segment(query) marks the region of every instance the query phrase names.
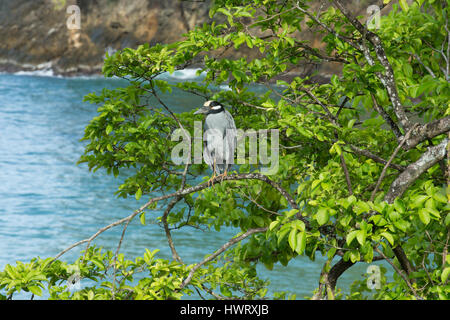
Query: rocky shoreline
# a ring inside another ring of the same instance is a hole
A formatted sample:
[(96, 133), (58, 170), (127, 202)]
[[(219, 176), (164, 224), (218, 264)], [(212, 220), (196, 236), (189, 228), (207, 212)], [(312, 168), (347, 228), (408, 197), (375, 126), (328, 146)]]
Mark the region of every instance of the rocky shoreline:
[[(105, 54), (128, 47), (134, 48), (143, 43), (165, 43), (177, 41), (190, 29), (209, 20), (209, 1), (186, 3), (176, 0), (65, 0), (0, 0), (0, 72), (13, 73), (23, 71), (27, 72), (40, 71), (67, 76), (100, 74)], [(74, 28), (68, 27), (77, 13), (69, 10), (72, 5), (79, 8), (79, 24)]]
[[(100, 75), (105, 54), (128, 47), (135, 48), (141, 44), (169, 43), (180, 40), (183, 34), (196, 26), (210, 22), (208, 14), (211, 0), (189, 2), (176, 0), (35, 0), (0, 0), (0, 72), (14, 73), (21, 72), (35, 72), (68, 77), (73, 76)], [(290, 79), (296, 76), (310, 74), (315, 70), (321, 75), (316, 77), (319, 82), (327, 81), (330, 75), (339, 71), (335, 64), (320, 65), (300, 67), (284, 76), (283, 79)], [(67, 8), (75, 5), (79, 10), (79, 29), (68, 28), (68, 22), (73, 15)], [(233, 57), (247, 56), (251, 58), (256, 55), (244, 46), (239, 50), (228, 54)], [(313, 34), (301, 33), (301, 38), (310, 40), (313, 46), (321, 46), (320, 42)], [(349, 0), (355, 2), (355, 9), (360, 10), (370, 1)]]
[(45, 74), (55, 76), (71, 77), (74, 76), (82, 76), (101, 75), (102, 68), (103, 64), (95, 65), (94, 66), (88, 65), (79, 65), (65, 69), (62, 69), (55, 65), (51, 62), (42, 63), (37, 65), (20, 63), (16, 61), (12, 60), (0, 60), (0, 73), (9, 73), (13, 74), (22, 73), (28, 73)]

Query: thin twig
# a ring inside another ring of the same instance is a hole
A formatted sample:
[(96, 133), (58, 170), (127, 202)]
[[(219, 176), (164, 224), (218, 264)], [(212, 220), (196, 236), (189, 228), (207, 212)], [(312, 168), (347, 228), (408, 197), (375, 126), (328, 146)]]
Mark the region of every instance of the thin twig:
[(423, 298), (419, 296), (418, 295), (416, 291), (412, 286), (410, 282), (403, 272), (382, 252), (383, 251), (378, 249), (378, 246), (375, 246), (375, 251), (381, 255), (395, 270), (403, 279), (409, 288), (412, 292), (415, 297), (419, 300), (423, 300)]
[(191, 281), (195, 271), (208, 262), (214, 259), (229, 248), (230, 247), (238, 242), (239, 242), (251, 235), (255, 233), (265, 232), (267, 230), (267, 227), (259, 228), (257, 228), (248, 230), (243, 234), (237, 237), (235, 237), (231, 239), (220, 248), (197, 264), (193, 267), (189, 273), (188, 277), (183, 281), (180, 287), (180, 289), (182, 289)]
[[(361, 155), (373, 160), (378, 163), (387, 164), (386, 160), (373, 153), (368, 150), (359, 148), (353, 145), (349, 144), (347, 144), (350, 148), (355, 154)], [(390, 167), (397, 170), (401, 172), (405, 170), (407, 168), (398, 164), (390, 163), (389, 166)]]
[(396, 148), (384, 167), (378, 180), (374, 190), (373, 191), (370, 198), (370, 201), (373, 201), (381, 183), (386, 173), (387, 169), (399, 151), (403, 145), (409, 138), (409, 137), (412, 132), (419, 124), (417, 122), (406, 134), (399, 144)]
[(349, 196), (353, 195), (353, 193), (352, 186), (349, 174), (345, 160), (342, 151), (340, 155), (341, 165), (342, 167), (344, 172), (347, 185), (348, 190), (349, 192)]
[(279, 213), (268, 209), (261, 205), (255, 200), (249, 196), (244, 193), (240, 194), (249, 200), (253, 203), (259, 208), (271, 214), (281, 216), (283, 215)]
[(119, 241), (118, 247), (117, 247), (113, 262), (113, 274), (112, 293), (112, 300), (115, 300), (115, 285), (116, 279), (117, 263), (117, 259), (121, 245), (125, 235), (126, 230), (128, 226), (132, 219), (129, 219), (126, 223), (123, 229), (120, 240)]
[(403, 135), (402, 134), (396, 123), (395, 123), (389, 115), (384, 109), (384, 108), (379, 105), (373, 93), (371, 93), (372, 103), (373, 101), (373, 107), (382, 117), (388, 124), (391, 128), (393, 132), (397, 139), (401, 137)]
[(161, 219), (163, 223), (164, 228), (170, 249), (171, 249), (173, 259), (181, 263), (183, 263), (181, 258), (177, 252), (174, 245), (170, 230), (167, 221), (167, 217), (170, 212), (175, 205), (181, 200), (180, 196), (173, 198), (166, 209)]
[[(84, 243), (89, 243), (101, 234), (107, 230), (124, 223), (132, 219), (154, 203), (160, 201), (197, 192), (210, 187), (212, 182), (214, 184), (219, 184), (225, 181), (254, 180), (260, 180), (270, 185), (280, 193), (287, 201), (293, 209), (299, 210), (298, 204), (296, 202), (288, 192), (276, 182), (264, 175), (259, 173), (249, 173), (245, 174), (228, 175), (224, 177), (222, 176), (218, 176), (209, 183), (205, 182), (201, 184), (183, 189), (172, 193), (152, 198), (138, 209), (128, 216), (112, 223), (100, 229), (94, 234), (88, 238), (77, 242), (62, 251), (55, 256), (53, 262), (72, 249)], [(298, 218), (302, 220), (309, 227), (309, 222), (302, 216), (298, 214)]]

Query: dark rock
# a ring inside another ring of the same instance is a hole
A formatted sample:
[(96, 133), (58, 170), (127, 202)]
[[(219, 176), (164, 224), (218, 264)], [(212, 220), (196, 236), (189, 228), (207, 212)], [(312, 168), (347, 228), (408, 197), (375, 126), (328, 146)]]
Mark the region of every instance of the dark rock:
[[(134, 48), (143, 43), (166, 43), (180, 40), (182, 34), (191, 28), (208, 20), (209, 1), (185, 5), (177, 0), (34, 0), (0, 0), (0, 71), (13, 72), (22, 70), (30, 71), (51, 65), (54, 73), (68, 75), (100, 73), (105, 52), (130, 47)], [(78, 5), (81, 13), (81, 29), (69, 30), (66, 23), (70, 15), (65, 11), (69, 5)], [(199, 9), (192, 12), (191, 7)], [(190, 6), (188, 10), (183, 6)]]
[[(20, 0), (0, 0), (0, 71), (35, 70), (41, 67), (50, 67), (58, 74), (74, 75), (79, 73), (88, 74), (100, 72), (105, 53), (128, 47), (136, 48), (140, 44), (170, 43), (181, 39), (182, 35), (189, 30), (210, 20), (208, 13), (211, 0), (203, 2), (183, 2), (178, 0)], [(339, 72), (339, 66), (332, 63), (317, 66), (301, 65), (284, 76), (288, 78), (298, 75), (312, 75), (318, 72), (320, 76), (315, 77), (321, 81), (328, 78), (330, 74)], [(81, 13), (81, 29), (68, 30), (67, 21), (70, 16), (65, 10), (71, 5), (78, 5)], [(258, 49), (249, 49), (244, 44), (238, 51), (227, 50), (222, 57), (253, 58), (260, 56)], [(348, 5), (353, 6), (355, 12), (364, 15), (366, 6), (375, 1), (363, 0), (348, 0)], [(318, 47), (322, 45), (317, 35), (306, 30), (297, 36), (303, 40), (310, 40), (312, 45)]]

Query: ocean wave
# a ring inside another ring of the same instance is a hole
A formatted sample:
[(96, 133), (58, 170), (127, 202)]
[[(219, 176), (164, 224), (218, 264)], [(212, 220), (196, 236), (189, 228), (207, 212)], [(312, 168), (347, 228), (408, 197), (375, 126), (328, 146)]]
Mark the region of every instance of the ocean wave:
[[(56, 74), (52, 68), (41, 68), (37, 69), (24, 71), (26, 70), (17, 71), (12, 73), (6, 72), (0, 72), (0, 74), (11, 74), (21, 76), (53, 77), (56, 78), (79, 79), (84, 79), (88, 80), (97, 79), (107, 79), (101, 74), (77, 75), (71, 76), (67, 76), (63, 74)], [(179, 81), (200, 79), (204, 77), (206, 73), (202, 72), (199, 76), (197, 72), (202, 69), (198, 68), (188, 69), (176, 70), (171, 74), (168, 72), (163, 73), (156, 78)], [(117, 77), (112, 77), (113, 80)]]
[(223, 84), (221, 85), (219, 85), (219, 87), (221, 90), (228, 91), (232, 91), (231, 87), (229, 85)]
[[(23, 71), (12, 72), (14, 73), (6, 72), (0, 72), (0, 75), (9, 75), (26, 76), (43, 77), (47, 77), (63, 79), (84, 80), (94, 80), (103, 79), (107, 80), (110, 78), (105, 78), (102, 74), (82, 75), (77, 75), (71, 76), (60, 74), (55, 74), (53, 70), (51, 69), (47, 69), (43, 70)], [(119, 78), (113, 77), (113, 79), (118, 79), (122, 80)]]
[(27, 76), (32, 76), (51, 77), (62, 77), (60, 76), (55, 76), (53, 70), (51, 69), (46, 69), (44, 70), (23, 71), (18, 71), (13, 73), (14, 75)]
[(184, 80), (201, 78), (205, 76), (205, 72), (203, 72), (199, 75), (197, 75), (197, 72), (202, 69), (198, 68), (194, 68), (190, 69), (175, 70), (172, 74), (168, 72), (163, 73), (158, 77), (163, 78), (179, 80)]

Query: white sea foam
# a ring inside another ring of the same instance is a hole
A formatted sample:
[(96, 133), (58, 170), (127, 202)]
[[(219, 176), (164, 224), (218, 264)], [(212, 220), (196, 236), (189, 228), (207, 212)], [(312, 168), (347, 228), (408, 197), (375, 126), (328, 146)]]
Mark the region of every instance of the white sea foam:
[(47, 77), (53, 77), (55, 76), (52, 68), (52, 62), (50, 61), (48, 62), (43, 63), (33, 66), (28, 64), (24, 64), (23, 67), (33, 69), (35, 70), (22, 71), (20, 71), (13, 73), (16, 75), (40, 76)]
[(17, 75), (34, 76), (49, 77), (61, 77), (59, 76), (55, 76), (53, 70), (51, 69), (41, 69), (43, 70), (24, 71), (19, 71), (12, 74)]
[(222, 90), (226, 91), (230, 91), (232, 90), (230, 86), (225, 84), (221, 84), (223, 85), (219, 85), (219, 88)]
[(201, 69), (185, 69), (181, 70), (178, 70), (174, 72), (171, 76), (178, 79), (192, 79), (200, 77), (204, 75), (204, 72), (203, 72), (199, 75), (197, 75), (197, 72)]
[(197, 71), (202, 70), (198, 68), (194, 68), (196, 69), (186, 69), (178, 70), (174, 71), (171, 75), (169, 72), (162, 73), (159, 77), (164, 78), (170, 78), (178, 80), (184, 80), (195, 79), (200, 78), (205, 76), (205, 72), (203, 72), (199, 75), (197, 75)]
[[(59, 75), (55, 75), (51, 65), (43, 64), (36, 66), (35, 70), (22, 71), (18, 71), (11, 74), (15, 74), (13, 75), (28, 76), (52, 77), (59, 78), (82, 79), (97, 79), (104, 78), (104, 76), (100, 74), (84, 75), (69, 76)], [(178, 80), (182, 80), (199, 79), (205, 76), (205, 72), (203, 72), (199, 75), (197, 75), (197, 71), (202, 69), (197, 68), (195, 69), (187, 69), (177, 70), (172, 73), (166, 72), (162, 74), (157, 77), (158, 78)], [(225, 90), (230, 90), (228, 86), (224, 85), (222, 89)]]

